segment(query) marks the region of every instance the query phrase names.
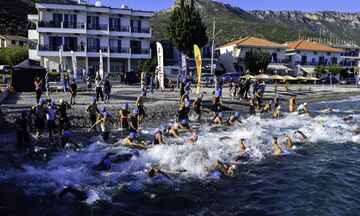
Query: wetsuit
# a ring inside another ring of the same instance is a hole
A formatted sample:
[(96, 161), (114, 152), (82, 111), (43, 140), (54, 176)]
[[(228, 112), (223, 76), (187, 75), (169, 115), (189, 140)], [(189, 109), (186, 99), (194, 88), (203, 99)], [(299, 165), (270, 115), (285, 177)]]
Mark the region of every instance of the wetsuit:
[(121, 109), (120, 112), (120, 123), (122, 128), (128, 130), (129, 128), (128, 119), (128, 115), (129, 117), (130, 111), (127, 109)]
[(26, 117), (25, 115), (25, 117), (21, 117), (17, 119), (16, 123), (17, 133), (17, 141), (19, 145), (20, 145), (24, 144), (22, 143), (29, 144), (29, 134), (27, 129), (28, 121)]
[(133, 132), (137, 133), (138, 129), (138, 120), (137, 116), (131, 116), (130, 119), (130, 127), (129, 131), (130, 133)]
[(110, 131), (111, 124), (110, 126), (110, 120), (107, 118), (103, 118), (103, 120), (100, 124), (102, 133), (101, 135), (102, 137), (105, 141), (108, 140)]
[(96, 122), (97, 118), (96, 114), (101, 112), (99, 112), (99, 111), (96, 103), (92, 103), (91, 105), (90, 103), (86, 110), (88, 112), (90, 121), (91, 121), (91, 123), (93, 126)]
[(45, 127), (45, 115), (46, 111), (44, 106), (40, 104), (36, 105), (32, 108), (32, 113), (34, 114), (35, 118), (35, 127), (37, 132), (41, 132)]
[(47, 111), (46, 117), (47, 119), (47, 126), (49, 133), (49, 137), (52, 137), (53, 134), (56, 133), (56, 129), (57, 127), (55, 122), (56, 118), (56, 110), (53, 108), (49, 107)]
[(58, 106), (57, 107), (57, 117), (60, 124), (59, 126), (60, 132), (61, 134), (62, 132), (62, 130), (71, 128), (70, 127), (70, 123), (66, 112), (68, 108), (72, 108), (71, 107), (68, 103), (64, 103)]

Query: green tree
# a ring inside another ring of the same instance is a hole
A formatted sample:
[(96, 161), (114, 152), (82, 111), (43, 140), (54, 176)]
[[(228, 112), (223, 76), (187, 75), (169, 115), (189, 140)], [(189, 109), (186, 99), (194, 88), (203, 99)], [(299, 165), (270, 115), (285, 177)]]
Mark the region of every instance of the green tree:
[(151, 59), (143, 59), (139, 60), (138, 65), (139, 63), (139, 66), (143, 72), (145, 72), (149, 74), (154, 74), (156, 68), (158, 63), (157, 60), (156, 56)]
[(18, 46), (16, 47), (12, 47), (4, 48), (0, 49), (0, 64), (10, 65), (14, 65), (13, 66), (19, 63), (20, 63), (28, 58), (28, 48), (24, 46)]
[(200, 48), (207, 44), (208, 38), (206, 32), (206, 27), (201, 18), (200, 14), (196, 9), (193, 0), (191, 0), (190, 4), (185, 4), (184, 0), (181, 0), (170, 17), (169, 25), (167, 27), (167, 35), (171, 43), (178, 49), (182, 52), (189, 56), (193, 54), (193, 45), (197, 44)]
[(314, 71), (318, 76), (319, 77), (323, 74), (325, 74), (327, 72), (325, 66), (322, 64), (318, 64), (314, 67)]
[(332, 74), (333, 75), (335, 75), (341, 72), (342, 70), (341, 66), (338, 64), (332, 64), (327, 67), (328, 72)]
[(255, 74), (256, 75), (260, 73), (262, 70), (262, 72), (265, 71), (268, 66), (270, 62), (270, 54), (267, 52), (263, 52), (258, 48), (256, 49), (251, 49), (247, 54), (246, 52), (245, 63), (246, 67), (248, 68), (251, 74)]

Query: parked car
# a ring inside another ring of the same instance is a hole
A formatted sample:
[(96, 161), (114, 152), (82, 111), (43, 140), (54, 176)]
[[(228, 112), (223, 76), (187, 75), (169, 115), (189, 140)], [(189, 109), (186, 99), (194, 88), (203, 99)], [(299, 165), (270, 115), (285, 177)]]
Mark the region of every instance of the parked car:
[(338, 84), (345, 85), (355, 85), (356, 83), (356, 79), (352, 78), (347, 78), (347, 79), (340, 81), (340, 83)]
[(231, 78), (234, 81), (238, 81), (240, 78), (241, 74), (238, 72), (228, 72), (226, 73), (223, 75), (222, 74), (222, 78), (224, 82), (225, 83), (229, 82)]
[(138, 73), (132, 72), (126, 72), (124, 75), (124, 80), (125, 84), (129, 84), (140, 83), (140, 77)]

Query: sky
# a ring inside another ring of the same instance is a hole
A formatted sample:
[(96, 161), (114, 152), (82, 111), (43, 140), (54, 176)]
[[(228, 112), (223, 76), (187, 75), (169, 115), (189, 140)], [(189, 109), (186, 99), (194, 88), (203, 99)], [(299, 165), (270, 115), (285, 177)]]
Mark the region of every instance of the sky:
[[(239, 7), (246, 10), (289, 10), (312, 11), (321, 11), (326, 10), (348, 12), (360, 12), (360, 0), (217, 0), (222, 2), (231, 4), (231, 5)], [(174, 4), (175, 0), (100, 0), (104, 6), (119, 7), (123, 4), (127, 5), (131, 8), (139, 10), (145, 10), (156, 11), (168, 8)], [(93, 4), (97, 0), (89, 0), (87, 1)]]

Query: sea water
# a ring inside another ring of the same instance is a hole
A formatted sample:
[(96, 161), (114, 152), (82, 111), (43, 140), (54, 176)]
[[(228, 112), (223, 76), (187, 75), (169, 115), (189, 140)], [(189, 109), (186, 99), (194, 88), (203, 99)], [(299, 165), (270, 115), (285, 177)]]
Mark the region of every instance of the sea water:
[[(195, 124), (198, 129), (199, 139), (195, 144), (186, 143), (191, 133), (182, 133), (179, 139), (166, 138), (166, 144), (152, 146), (146, 150), (140, 150), (140, 157), (125, 163), (113, 164), (109, 171), (93, 171), (92, 167), (98, 164), (108, 152), (131, 153), (135, 150), (103, 143), (99, 137), (92, 137), (93, 143), (77, 152), (70, 150), (53, 153), (47, 163), (37, 164), (31, 163), (21, 164), (22, 170), (10, 168), (1, 169), (0, 186), (11, 185), (21, 191), (16, 195), (27, 207), (23, 209), (9, 208), (9, 212), (26, 213), (27, 209), (36, 214), (45, 213), (32, 205), (46, 202), (49, 206), (46, 212), (60, 215), (76, 213), (108, 214), (133, 212), (140, 214), (242, 214), (257, 215), (261, 214), (288, 215), (356, 215), (360, 209), (360, 155), (359, 151), (360, 135), (353, 135), (351, 131), (360, 127), (360, 97), (353, 97), (346, 100), (309, 104), (310, 115), (300, 115), (296, 113), (284, 113), (280, 120), (271, 119), (270, 116), (242, 116), (241, 123), (230, 127), (213, 127), (207, 124)], [(75, 205), (78, 201), (71, 199), (65, 202), (55, 197), (65, 186), (73, 186), (86, 192), (90, 197), (79, 205)], [(285, 156), (272, 156), (273, 148), (271, 144), (272, 137), (276, 136), (281, 147), (286, 145), (285, 133), (291, 136), (296, 147), (296, 154)], [(211, 174), (215, 169), (216, 160), (237, 165), (236, 175), (232, 177), (211, 178)], [(250, 161), (234, 163), (233, 159), (240, 153), (239, 138), (245, 139), (245, 146), (250, 149), (251, 157)], [(153, 167), (159, 167), (170, 175), (172, 180), (160, 177), (149, 179), (147, 173)], [(149, 139), (156, 128), (146, 127), (140, 138)], [(300, 141), (293, 133), (298, 130), (302, 131), (309, 139)], [(333, 114), (324, 114), (318, 111), (326, 107), (332, 108)], [(8, 197), (0, 197), (6, 207), (12, 199)], [(345, 122), (344, 118), (353, 116), (353, 123)], [(122, 190), (123, 186), (131, 188), (131, 190)], [(172, 122), (162, 122), (169, 125)], [(232, 113), (225, 113), (228, 117)], [(45, 202), (42, 197), (47, 197)], [(60, 210), (54, 206), (60, 206)]]

